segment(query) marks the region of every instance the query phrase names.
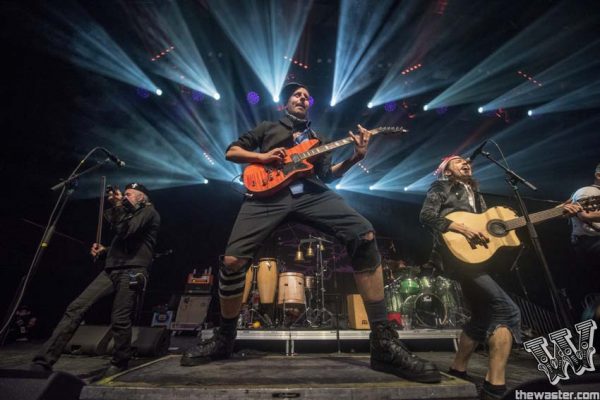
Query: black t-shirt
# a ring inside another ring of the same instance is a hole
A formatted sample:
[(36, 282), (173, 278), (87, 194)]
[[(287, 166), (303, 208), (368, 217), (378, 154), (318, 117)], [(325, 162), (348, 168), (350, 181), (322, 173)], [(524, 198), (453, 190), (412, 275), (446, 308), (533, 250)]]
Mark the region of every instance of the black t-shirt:
[[(298, 128), (294, 129), (294, 125), (290, 119), (284, 116), (278, 121), (263, 121), (253, 129), (243, 134), (235, 141), (228, 146), (227, 150), (233, 146), (238, 146), (248, 151), (257, 151), (264, 153), (278, 147), (290, 148), (294, 146), (293, 133), (299, 130)], [(305, 181), (312, 183), (321, 188), (328, 189), (325, 184), (337, 179), (333, 174), (331, 170), (332, 159), (331, 152), (327, 152), (309, 160), (314, 166), (314, 174), (305, 178)], [(320, 139), (314, 131), (310, 130), (311, 138)]]

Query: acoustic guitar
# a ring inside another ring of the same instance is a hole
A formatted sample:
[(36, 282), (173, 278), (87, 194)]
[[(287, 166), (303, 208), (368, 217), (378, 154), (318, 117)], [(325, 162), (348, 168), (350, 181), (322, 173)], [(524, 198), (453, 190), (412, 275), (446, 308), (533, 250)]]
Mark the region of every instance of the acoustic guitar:
[[(316, 147), (320, 142), (318, 139), (310, 139), (286, 150), (283, 162), (279, 164), (269, 164), (253, 163), (246, 166), (243, 172), (243, 182), (248, 192), (257, 197), (267, 197), (275, 193), (288, 185), (298, 178), (307, 176), (313, 173), (313, 165), (308, 160), (319, 155), (354, 142), (351, 136), (343, 139), (339, 140)], [(370, 131), (373, 137), (378, 134), (388, 135), (409, 132), (402, 127), (379, 127)]]
[[(442, 234), (443, 241), (454, 256), (458, 259), (469, 264), (478, 264), (488, 260), (501, 248), (506, 246), (511, 247), (520, 245), (520, 241), (513, 230), (525, 226), (526, 222), (524, 217), (518, 217), (514, 211), (506, 207), (498, 206), (489, 209), (483, 213), (478, 214), (460, 211), (450, 213), (444, 217), (456, 223), (461, 223), (474, 230), (486, 233), (490, 240), (488, 244), (475, 244), (471, 242), (462, 234), (449, 231)], [(539, 223), (563, 215), (563, 207), (556, 207), (530, 214), (531, 223)], [(600, 196), (584, 198), (579, 203), (585, 211), (595, 211), (600, 209)]]

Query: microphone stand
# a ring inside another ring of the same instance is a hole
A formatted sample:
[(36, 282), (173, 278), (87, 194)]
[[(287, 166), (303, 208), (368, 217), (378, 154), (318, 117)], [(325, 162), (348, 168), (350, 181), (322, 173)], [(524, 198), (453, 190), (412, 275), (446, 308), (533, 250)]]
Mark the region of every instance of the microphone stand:
[(548, 285), (553, 307), (560, 320), (562, 320), (563, 326), (570, 326), (571, 319), (564, 305), (559, 296), (558, 291), (553, 279), (536, 230), (531, 220), (522, 197), (521, 197), (518, 185), (520, 183), (534, 191), (538, 190), (535, 186), (520, 176), (514, 171), (503, 165), (492, 157), (488, 151), (481, 151), (481, 154), (493, 163), (506, 172), (506, 181), (511, 187), (513, 191), (522, 215), (525, 220), (526, 224), (532, 244), (541, 265), (544, 271), (544, 275)]
[(0, 345), (3, 345), (6, 339), (12, 319), (23, 297), (29, 283), (36, 271), (46, 250), (49, 246), (56, 229), (56, 226), (68, 202), (78, 185), (78, 178), (101, 167), (111, 159), (107, 158), (103, 161), (98, 163), (79, 173), (76, 172), (83, 164), (98, 148), (93, 148), (78, 165), (71, 175), (65, 180), (53, 186), (51, 190), (55, 191), (61, 189), (59, 196), (52, 211), (46, 228), (44, 232), (28, 271), (22, 278), (3, 322), (0, 332)]

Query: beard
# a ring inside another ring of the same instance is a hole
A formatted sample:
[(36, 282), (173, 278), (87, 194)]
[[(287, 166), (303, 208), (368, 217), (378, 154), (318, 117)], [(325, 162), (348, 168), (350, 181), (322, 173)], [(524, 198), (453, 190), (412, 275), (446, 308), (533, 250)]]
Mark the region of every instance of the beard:
[(471, 176), (457, 176), (452, 174), (447, 178), (452, 182), (461, 182), (468, 185), (476, 192), (479, 188), (479, 184), (477, 180)]

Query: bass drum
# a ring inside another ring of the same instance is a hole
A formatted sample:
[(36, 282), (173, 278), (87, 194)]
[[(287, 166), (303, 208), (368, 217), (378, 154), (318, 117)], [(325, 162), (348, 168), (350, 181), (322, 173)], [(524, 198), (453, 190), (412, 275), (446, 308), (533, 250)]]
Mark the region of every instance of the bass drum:
[(422, 294), (409, 296), (402, 305), (402, 313), (411, 316), (413, 326), (427, 328), (437, 328), (445, 326), (447, 323), (447, 311), (445, 305), (439, 297), (433, 294), (423, 293)]

